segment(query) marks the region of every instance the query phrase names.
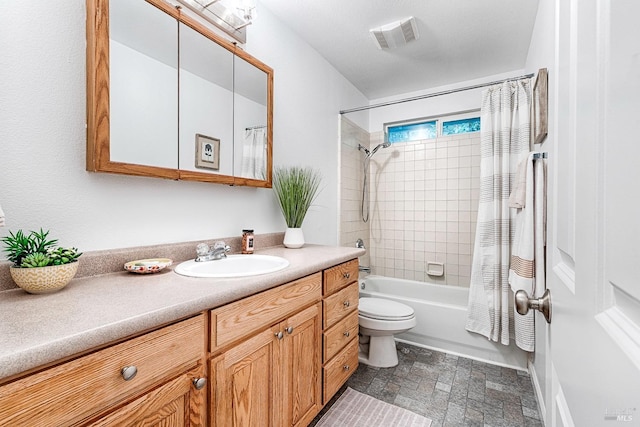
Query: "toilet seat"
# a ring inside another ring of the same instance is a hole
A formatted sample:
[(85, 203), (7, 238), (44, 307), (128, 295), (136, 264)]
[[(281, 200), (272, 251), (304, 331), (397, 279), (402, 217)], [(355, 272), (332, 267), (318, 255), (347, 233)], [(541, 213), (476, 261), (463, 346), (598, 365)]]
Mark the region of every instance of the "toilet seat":
[(360, 316), (372, 319), (392, 321), (398, 321), (407, 320), (413, 318), (415, 315), (413, 308), (404, 304), (395, 301), (378, 298), (364, 297), (359, 299), (359, 303), (358, 307)]

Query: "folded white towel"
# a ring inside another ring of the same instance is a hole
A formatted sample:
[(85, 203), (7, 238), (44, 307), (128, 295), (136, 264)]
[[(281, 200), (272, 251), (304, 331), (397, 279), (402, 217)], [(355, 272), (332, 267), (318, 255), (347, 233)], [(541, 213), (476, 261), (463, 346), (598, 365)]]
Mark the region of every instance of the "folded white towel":
[(509, 207), (518, 208), (524, 208), (526, 203), (526, 187), (527, 169), (527, 165), (531, 162), (528, 155), (527, 158), (523, 159), (518, 165), (514, 183), (513, 184), (512, 191), (509, 198)]
[[(546, 163), (542, 160), (534, 162), (532, 153), (526, 158), (525, 201), (522, 207), (517, 210), (516, 217), (516, 229), (514, 242), (511, 253), (511, 260), (509, 274), (509, 283), (514, 293), (523, 288), (531, 298), (540, 297), (545, 289), (546, 201)], [(514, 325), (516, 344), (525, 351), (534, 351), (535, 343), (534, 312), (530, 310), (525, 316), (514, 312)]]
[(518, 290), (523, 289), (531, 296), (533, 292), (534, 276), (535, 267), (534, 262), (535, 249), (534, 242), (534, 224), (535, 220), (534, 197), (535, 192), (534, 183), (534, 176), (533, 153), (530, 153), (525, 160), (525, 179), (524, 192), (526, 196), (521, 208), (517, 209), (515, 221), (516, 227), (513, 246), (511, 252), (511, 257), (509, 275), (509, 283), (514, 293)]
[(0, 227), (4, 227), (5, 225), (5, 215), (0, 205)]

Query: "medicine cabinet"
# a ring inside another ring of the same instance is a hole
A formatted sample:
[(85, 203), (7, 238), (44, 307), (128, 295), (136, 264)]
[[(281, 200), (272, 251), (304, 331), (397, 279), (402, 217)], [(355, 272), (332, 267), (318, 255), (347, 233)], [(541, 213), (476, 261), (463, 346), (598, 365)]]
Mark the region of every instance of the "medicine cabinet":
[(223, 39), (177, 7), (162, 0), (87, 0), (87, 170), (91, 171), (271, 188), (272, 172), (273, 70), (235, 45)]

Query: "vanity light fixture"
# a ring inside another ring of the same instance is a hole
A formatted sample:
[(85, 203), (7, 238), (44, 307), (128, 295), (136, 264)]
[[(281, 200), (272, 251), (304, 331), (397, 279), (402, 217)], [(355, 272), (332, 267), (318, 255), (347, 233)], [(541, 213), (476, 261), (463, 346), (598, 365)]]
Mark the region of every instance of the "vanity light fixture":
[(378, 49), (390, 49), (399, 47), (419, 38), (419, 35), (416, 21), (414, 17), (410, 17), (405, 19), (388, 24), (369, 30), (371, 35), (375, 42)]
[(255, 12), (255, 0), (176, 0), (205, 20), (211, 23), (241, 43), (246, 43), (246, 27), (251, 24), (256, 15)]

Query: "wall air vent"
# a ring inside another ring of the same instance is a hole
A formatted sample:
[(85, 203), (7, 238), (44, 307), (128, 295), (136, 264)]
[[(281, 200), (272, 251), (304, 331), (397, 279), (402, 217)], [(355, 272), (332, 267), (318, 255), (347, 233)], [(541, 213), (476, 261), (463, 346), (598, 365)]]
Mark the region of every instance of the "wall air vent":
[(390, 49), (399, 47), (419, 38), (416, 21), (414, 17), (409, 17), (409, 18), (391, 23), (378, 28), (370, 29), (370, 33), (379, 49)]

